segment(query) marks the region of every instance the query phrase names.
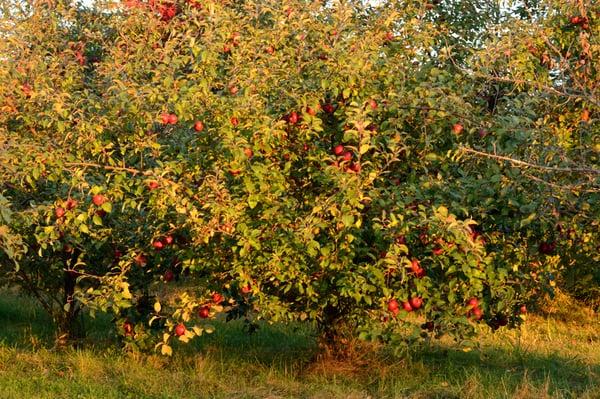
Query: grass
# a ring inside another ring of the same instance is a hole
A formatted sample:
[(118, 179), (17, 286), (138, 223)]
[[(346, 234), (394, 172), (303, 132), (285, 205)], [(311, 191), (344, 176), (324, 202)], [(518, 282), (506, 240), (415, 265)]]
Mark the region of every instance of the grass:
[(481, 332), (478, 350), (465, 352), (450, 342), (436, 342), (413, 351), (403, 358), (393, 357), (385, 350), (368, 345), (359, 346), (354, 361), (337, 362), (330, 360), (312, 361), (315, 346), (311, 331), (303, 326), (265, 326), (251, 336), (243, 332), (241, 323), (219, 325), (215, 334), (204, 337), (194, 345), (183, 348), (170, 359), (154, 355), (142, 357), (122, 353), (111, 344), (111, 337), (106, 334), (107, 319), (86, 321), (89, 334), (85, 349), (58, 351), (52, 349), (53, 330), (49, 319), (31, 301), (0, 292), (0, 398), (173, 398), (182, 397), (205, 398), (533, 398), (600, 398), (600, 318), (588, 312), (584, 320), (570, 321), (548, 314), (543, 317), (531, 316), (520, 331)]

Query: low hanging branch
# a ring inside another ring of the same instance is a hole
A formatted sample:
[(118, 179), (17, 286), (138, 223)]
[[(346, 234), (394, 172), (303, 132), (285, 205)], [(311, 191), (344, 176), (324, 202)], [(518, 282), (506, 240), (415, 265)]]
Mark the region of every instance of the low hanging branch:
[(558, 167), (535, 164), (512, 158), (480, 151), (466, 147), (462, 147), (458, 152), (472, 154), (476, 156), (484, 157), (508, 162), (514, 165), (517, 165), (525, 167), (553, 172), (578, 173), (600, 175), (600, 169), (584, 168), (572, 168)]

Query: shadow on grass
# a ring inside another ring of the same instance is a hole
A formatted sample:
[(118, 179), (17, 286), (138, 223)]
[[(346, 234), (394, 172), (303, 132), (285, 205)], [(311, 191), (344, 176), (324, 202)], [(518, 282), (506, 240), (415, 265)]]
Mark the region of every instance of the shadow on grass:
[[(262, 324), (254, 334), (247, 334), (241, 321), (227, 323), (215, 323), (216, 332), (195, 340), (191, 345), (180, 345), (175, 357), (180, 362), (168, 362), (166, 368), (194, 368), (192, 359), (201, 353), (216, 370), (217, 374), (227, 375), (231, 369), (241, 372), (249, 379), (265, 370), (287, 376), (303, 384), (328, 384), (333, 380), (342, 385), (355, 387), (377, 397), (395, 396), (399, 394), (424, 398), (450, 398), (481, 397), (473, 392), (483, 393), (484, 397), (512, 397), (525, 383), (543, 390), (548, 394), (563, 397), (578, 397), (586, 391), (600, 392), (600, 364), (587, 362), (578, 354), (573, 355), (547, 350), (551, 346), (527, 350), (496, 339), (479, 350), (464, 352), (455, 346), (438, 343), (412, 350), (409, 357), (400, 359), (389, 355), (389, 351), (374, 345), (365, 344), (362, 364), (346, 368), (336, 366), (330, 363), (314, 364), (312, 360), (316, 352), (314, 330), (305, 324), (277, 325)], [(0, 345), (26, 351), (33, 349), (53, 347), (54, 331), (50, 318), (31, 301), (23, 298), (0, 294)], [(102, 316), (95, 319), (85, 319), (88, 334), (84, 344), (96, 351), (113, 351), (118, 342), (116, 337), (110, 335), (110, 317)]]

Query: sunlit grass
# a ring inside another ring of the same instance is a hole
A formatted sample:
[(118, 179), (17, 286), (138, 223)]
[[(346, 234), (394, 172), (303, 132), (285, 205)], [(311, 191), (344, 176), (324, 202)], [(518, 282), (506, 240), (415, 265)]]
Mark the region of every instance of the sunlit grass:
[(519, 398), (600, 398), (600, 326), (598, 316), (588, 313), (584, 321), (579, 316), (575, 322), (547, 317), (531, 317), (520, 331), (481, 332), (478, 349), (466, 353), (450, 342), (442, 341), (411, 350), (409, 354), (400, 358), (392, 356), (389, 350), (373, 345), (363, 344), (356, 348), (350, 361), (314, 360), (315, 345), (311, 330), (303, 326), (265, 326), (253, 335), (246, 334), (241, 323), (219, 324), (216, 332), (180, 350), (170, 359), (159, 356), (136, 356), (121, 353), (104, 330), (109, 320), (86, 321), (89, 334), (83, 349), (58, 352), (52, 349), (52, 327), (47, 317), (29, 301), (3, 293), (0, 303), (0, 398), (171, 398), (175, 397), (214, 398)]

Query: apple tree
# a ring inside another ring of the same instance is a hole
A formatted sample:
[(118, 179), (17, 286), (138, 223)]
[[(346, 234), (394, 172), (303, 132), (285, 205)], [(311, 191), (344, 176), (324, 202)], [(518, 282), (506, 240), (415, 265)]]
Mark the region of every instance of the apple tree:
[[(76, 320), (80, 311), (110, 311), (127, 345), (142, 348), (155, 346), (168, 355), (174, 339), (185, 341), (211, 330), (210, 320), (219, 317), (276, 322), (306, 321), (315, 325), (323, 348), (340, 352), (350, 336), (396, 342), (428, 335), (468, 337), (479, 322), (495, 328), (519, 325), (528, 305), (541, 293), (551, 290), (568, 256), (597, 260), (598, 191), (597, 102), (593, 56), (598, 38), (590, 34), (597, 20), (597, 9), (540, 1), (536, 9), (506, 9), (484, 3), (463, 10), (461, 3), (382, 1), (370, 6), (358, 1), (253, 0), (237, 1), (155, 1), (97, 2), (90, 8), (65, 1), (17, 2), (3, 12), (4, 40), (0, 46), (8, 61), (0, 66), (2, 195), (12, 203), (9, 227), (27, 249), (18, 266), (5, 262), (13, 282), (35, 296), (56, 319), (63, 338), (77, 337)], [(561, 57), (554, 49), (571, 48), (566, 64)], [(559, 242), (557, 234), (571, 234), (569, 243)], [(586, 237), (586, 247), (576, 247), (577, 237)], [(573, 22), (569, 17), (575, 13), (585, 20)]]

